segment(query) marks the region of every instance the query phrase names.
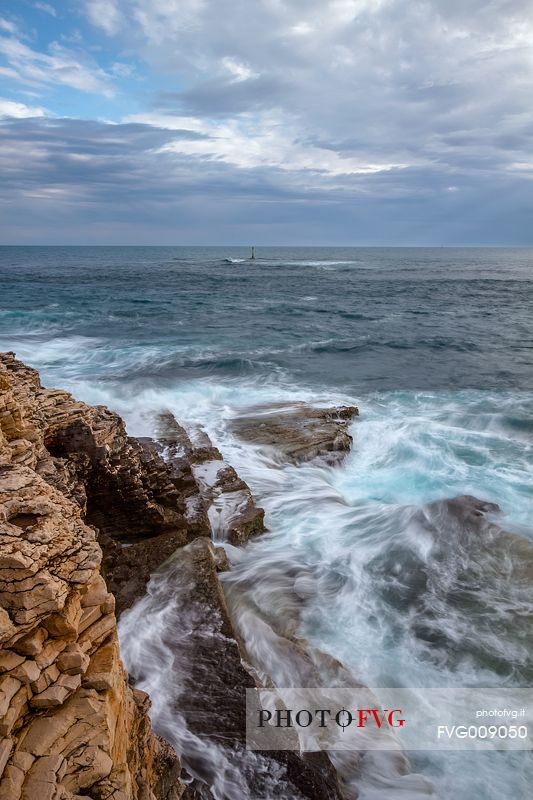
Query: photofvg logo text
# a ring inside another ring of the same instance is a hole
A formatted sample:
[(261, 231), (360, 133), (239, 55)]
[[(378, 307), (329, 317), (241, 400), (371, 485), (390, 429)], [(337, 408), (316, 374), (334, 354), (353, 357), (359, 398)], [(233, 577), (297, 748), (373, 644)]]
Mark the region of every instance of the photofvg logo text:
[(293, 709), (277, 709), (273, 711), (262, 708), (258, 710), (258, 726), (263, 727), (268, 724), (278, 728), (307, 728), (316, 723), (320, 729), (332, 724), (343, 730), (351, 726), (362, 729), (371, 726), (380, 729), (384, 727), (401, 728), (405, 725), (402, 709), (396, 709), (390, 710), (377, 708), (349, 710), (343, 707), (338, 711), (323, 708), (311, 710), (306, 708), (297, 710)]
[(353, 689), (303, 688), (255, 689), (247, 691), (247, 748), (255, 750), (293, 749), (298, 750), (449, 750), (465, 749), (484, 750), (533, 750), (533, 692), (529, 689), (411, 689), (382, 688), (372, 689), (361, 687)]

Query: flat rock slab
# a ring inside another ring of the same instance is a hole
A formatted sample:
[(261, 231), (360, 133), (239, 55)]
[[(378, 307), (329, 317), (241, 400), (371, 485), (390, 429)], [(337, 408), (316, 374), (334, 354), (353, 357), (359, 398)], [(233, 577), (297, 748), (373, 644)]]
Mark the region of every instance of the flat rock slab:
[(318, 457), (330, 464), (340, 463), (349, 451), (353, 441), (348, 431), (349, 423), (359, 413), (357, 407), (349, 406), (322, 408), (314, 407), (303, 402), (297, 403), (254, 406), (232, 421), (231, 426), (234, 432), (244, 441), (273, 448), (284, 460), (294, 463), (306, 462)]

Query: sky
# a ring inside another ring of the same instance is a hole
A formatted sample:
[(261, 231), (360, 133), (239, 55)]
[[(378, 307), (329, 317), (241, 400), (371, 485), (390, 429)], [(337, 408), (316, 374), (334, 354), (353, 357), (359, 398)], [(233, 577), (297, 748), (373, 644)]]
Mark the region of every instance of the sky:
[(0, 242), (21, 244), (384, 245), (533, 245), (533, 0), (62, 0), (0, 0)]

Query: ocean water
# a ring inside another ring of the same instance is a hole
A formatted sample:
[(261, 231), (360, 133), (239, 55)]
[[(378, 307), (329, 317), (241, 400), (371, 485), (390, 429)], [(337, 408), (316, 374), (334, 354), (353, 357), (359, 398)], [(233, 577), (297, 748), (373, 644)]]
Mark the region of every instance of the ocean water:
[[(255, 264), (247, 260), (247, 248), (70, 248), (4, 247), (0, 249), (0, 346), (40, 369), (44, 385), (66, 387), (88, 402), (104, 403), (123, 414), (133, 435), (153, 433), (155, 411), (169, 407), (184, 424), (201, 425), (250, 485), (265, 511), (269, 533), (240, 551), (227, 547), (234, 566), (224, 580), (228, 600), (253, 663), (280, 684), (295, 685), (294, 667), (277, 645), (275, 620), (293, 616), (297, 634), (343, 662), (364, 684), (376, 686), (531, 686), (533, 674), (533, 579), (511, 580), (527, 546), (533, 546), (533, 249), (258, 248)], [(270, 454), (235, 440), (229, 425), (234, 414), (254, 403), (295, 399), (359, 405), (361, 415), (352, 425), (354, 448), (341, 467), (280, 465)], [(411, 754), (414, 777), (396, 775), (370, 760), (358, 781), (361, 800), (434, 797), (450, 800), (528, 799), (533, 779), (530, 754)], [(509, 535), (483, 548), (484, 529), (454, 540), (439, 524), (443, 501), (469, 494), (501, 506), (489, 520)], [(154, 587), (154, 599), (140, 602), (122, 624), (122, 648), (132, 673), (141, 654), (157, 651), (157, 624), (150, 626), (139, 642), (142, 619), (157, 610), (163, 621), (169, 612)], [(154, 720), (185, 754), (199, 750), (179, 720), (168, 721), (167, 680), (154, 676), (144, 684), (154, 697)], [(216, 798), (246, 798), (246, 787), (221, 779), (213, 789)], [(220, 777), (224, 753), (211, 753)]]

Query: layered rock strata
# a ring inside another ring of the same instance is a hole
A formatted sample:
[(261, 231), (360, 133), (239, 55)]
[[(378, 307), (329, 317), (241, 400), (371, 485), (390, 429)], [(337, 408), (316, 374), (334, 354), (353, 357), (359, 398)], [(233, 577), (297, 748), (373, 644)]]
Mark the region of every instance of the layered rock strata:
[(280, 403), (274, 406), (254, 406), (233, 420), (232, 427), (236, 434), (245, 441), (267, 447), (284, 460), (294, 463), (301, 463), (319, 457), (329, 464), (335, 464), (341, 462), (351, 448), (352, 438), (348, 431), (349, 424), (358, 413), (358, 409), (353, 406), (318, 408), (302, 402), (296, 403)]
[[(245, 757), (243, 717), (244, 690), (255, 685), (227, 610), (216, 572), (230, 568), (224, 551), (210, 544), (210, 537), (243, 546), (250, 536), (264, 531), (263, 510), (256, 507), (249, 489), (204, 434), (191, 438), (169, 413), (160, 416), (158, 441), (128, 437), (122, 420), (103, 406), (91, 407), (75, 400), (68, 392), (41, 388), (38, 374), (9, 353), (0, 355), (0, 795), (3, 800), (73, 800), (82, 796), (102, 800), (154, 800), (211, 796), (204, 782), (182, 784), (180, 763), (172, 747), (152, 731), (148, 714), (149, 696), (131, 686), (121, 661), (115, 616), (144, 594), (149, 577), (173, 554), (182, 553), (182, 563), (192, 565), (201, 614), (200, 631), (213, 629), (215, 636), (193, 642), (195, 668), (187, 678), (190, 698), (178, 712), (184, 715), (191, 729), (207, 740), (229, 731), (236, 762)], [(334, 770), (325, 755), (310, 761), (288, 752), (266, 757), (277, 774), (282, 773), (295, 798), (340, 798)], [(202, 710), (213, 696), (225, 699), (216, 729), (201, 729)], [(247, 783), (265, 796), (260, 780), (251, 775)], [(220, 678), (212, 668), (226, 660), (228, 667)], [(257, 754), (258, 773), (266, 767)]]
[[(213, 446), (207, 435), (202, 431), (196, 433), (197, 442), (193, 444), (190, 436), (176, 421), (170, 413), (159, 414), (157, 436), (158, 442), (166, 461), (174, 470), (181, 469), (188, 465), (194, 475), (203, 507), (207, 509), (208, 520), (215, 539), (226, 540), (236, 546), (246, 545), (250, 537), (265, 532), (264, 517), (264, 510), (256, 506), (249, 487), (238, 475), (233, 467), (225, 461), (219, 450)], [(188, 503), (189, 515), (194, 514), (198, 504), (194, 499)]]
[(107, 448), (100, 437), (110, 422), (110, 416), (77, 403), (66, 393), (41, 390), (36, 372), (25, 368), (9, 355), (1, 358), (0, 386), (0, 797), (4, 800), (71, 800), (83, 795), (104, 800), (155, 800), (181, 797), (180, 764), (172, 748), (152, 732), (148, 716), (149, 698), (129, 685), (121, 662), (116, 628), (115, 601), (100, 572), (101, 552), (94, 529), (82, 521), (87, 503), (87, 488), (81, 477), (89, 467), (90, 456), (85, 452), (73, 454), (72, 461), (51, 454), (58, 440), (74, 424), (77, 436), (86, 433), (91, 422), (94, 426), (93, 446), (104, 460)]

